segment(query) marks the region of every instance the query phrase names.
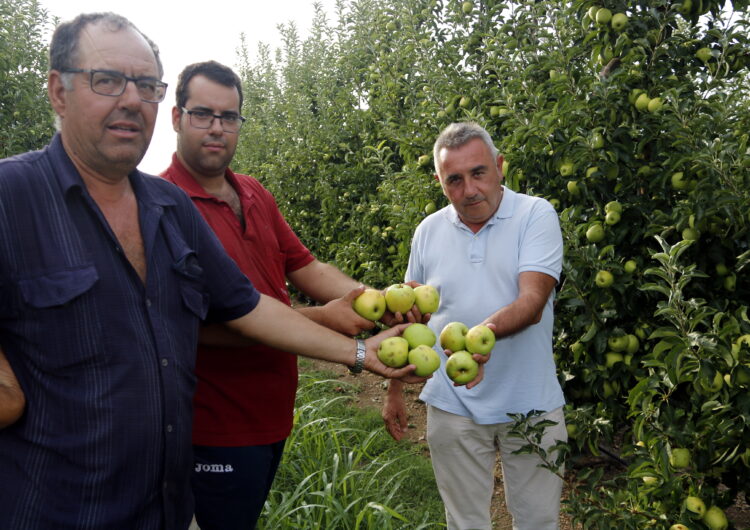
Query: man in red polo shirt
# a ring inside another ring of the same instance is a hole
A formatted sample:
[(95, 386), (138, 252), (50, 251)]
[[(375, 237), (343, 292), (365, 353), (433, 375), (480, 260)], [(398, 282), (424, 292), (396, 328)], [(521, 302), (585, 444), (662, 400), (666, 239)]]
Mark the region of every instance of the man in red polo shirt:
[[(270, 193), (254, 178), (232, 172), (228, 167), (234, 155), (241, 126), (242, 87), (240, 79), (232, 70), (214, 61), (188, 65), (179, 76), (176, 92), (177, 105), (171, 111), (178, 142), (171, 166), (161, 175), (185, 190), (219, 238), (227, 251), (260, 292), (290, 304), (286, 280), (313, 299), (326, 305), (298, 309), (305, 315), (323, 325), (351, 336), (375, 325), (352, 311), (351, 302), (362, 290), (361, 285), (334, 267), (316, 260), (287, 224)], [(249, 354), (240, 354), (233, 338), (217, 336), (211, 342), (228, 346), (199, 346), (196, 370), (198, 380), (194, 402), (193, 442), (195, 451), (193, 489), (196, 499), (196, 519), (202, 530), (253, 529), (269, 491), (281, 457), (285, 441), (291, 431), (297, 380), (297, 357), (262, 345), (248, 345)]]

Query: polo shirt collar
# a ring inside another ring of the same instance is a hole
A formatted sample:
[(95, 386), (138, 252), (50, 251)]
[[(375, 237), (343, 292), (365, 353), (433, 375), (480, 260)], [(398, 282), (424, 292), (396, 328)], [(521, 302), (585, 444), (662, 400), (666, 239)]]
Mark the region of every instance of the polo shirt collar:
[[(221, 200), (206, 192), (185, 167), (175, 153), (173, 153), (170, 175), (175, 184), (186, 192), (192, 199), (197, 198), (217, 201)], [(227, 168), (225, 171), (225, 177), (235, 190), (239, 190), (238, 179), (231, 169)]]
[[(482, 228), (483, 229), (488, 226), (491, 226), (500, 219), (512, 217), (514, 212), (517, 200), (517, 193), (504, 186), (503, 185), (504, 190), (501, 202), (497, 210), (489, 220), (485, 224)], [(448, 213), (449, 219), (454, 225), (458, 226), (467, 227), (461, 220), (454, 206), (451, 203)]]
[[(54, 169), (54, 174), (64, 195), (73, 189), (87, 190), (78, 170), (65, 150), (62, 141), (59, 131), (53, 138), (48, 147), (48, 152)], [(136, 168), (128, 176), (135, 193), (139, 201), (147, 205), (172, 206), (176, 204), (173, 198), (164, 194), (156, 194), (148, 187), (144, 185), (144, 179), (149, 178), (155, 178), (142, 173)]]

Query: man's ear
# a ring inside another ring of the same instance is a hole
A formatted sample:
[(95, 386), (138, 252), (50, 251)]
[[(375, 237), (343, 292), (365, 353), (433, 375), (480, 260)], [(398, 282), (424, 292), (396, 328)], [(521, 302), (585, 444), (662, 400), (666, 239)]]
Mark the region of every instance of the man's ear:
[(501, 183), (505, 176), (502, 169), (503, 167), (504, 158), (502, 154), (498, 154), (497, 157), (496, 164), (497, 162), (498, 174), (499, 172)]
[(50, 70), (48, 74), (48, 80), (47, 84), (48, 96), (51, 105), (53, 109), (60, 118), (64, 118), (67, 104), (67, 91), (64, 86), (61, 73), (56, 70)]
[(173, 129), (176, 133), (180, 131), (180, 122), (182, 114), (181, 110), (176, 106), (172, 106), (172, 121)]

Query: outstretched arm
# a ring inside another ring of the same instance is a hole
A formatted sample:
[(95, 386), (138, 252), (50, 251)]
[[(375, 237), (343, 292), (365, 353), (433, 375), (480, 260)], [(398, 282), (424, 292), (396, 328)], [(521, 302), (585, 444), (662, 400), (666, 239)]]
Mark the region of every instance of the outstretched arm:
[[(353, 366), (356, 358), (356, 344), (354, 340), (317, 324), (280, 302), (262, 294), (259, 303), (251, 312), (240, 318), (226, 323), (229, 327), (247, 337), (281, 350), (312, 358)], [(376, 354), (378, 346), (383, 339), (400, 334), (404, 326), (397, 326), (380, 333), (365, 341), (366, 349), (364, 368), (372, 372), (387, 378), (397, 378), (408, 383), (422, 382), (426, 379), (413, 375), (414, 366), (410, 365), (399, 369), (390, 368), (381, 363)]]
[(25, 406), (25, 397), (16, 377), (1, 348), (0, 351), (0, 428), (7, 427), (19, 419), (23, 413)]

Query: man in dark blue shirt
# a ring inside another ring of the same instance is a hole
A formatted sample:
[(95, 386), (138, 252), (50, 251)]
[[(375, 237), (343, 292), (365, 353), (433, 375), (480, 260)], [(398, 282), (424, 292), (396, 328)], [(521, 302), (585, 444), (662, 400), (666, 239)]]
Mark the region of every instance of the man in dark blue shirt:
[(336, 362), (413, 382), (424, 380), (411, 375), (413, 367), (395, 370), (382, 366), (375, 354), (378, 342), (401, 331), (399, 326), (365, 342), (352, 340), (315, 324), (279, 302), (259, 294), (231, 260), (186, 195), (164, 180), (136, 171), (150, 141), (159, 104), (166, 92), (157, 50), (129, 21), (113, 14), (83, 15), (57, 28), (50, 47), (49, 98), (58, 117), (59, 132), (45, 149), (0, 161), (0, 345), (26, 396), (26, 411), (19, 421), (0, 432), (0, 528), (4, 529), (187, 529), (192, 513), (189, 480), (191, 461), (191, 400), (195, 381), (193, 373), (200, 321), (226, 322), (230, 329), (280, 349)]

